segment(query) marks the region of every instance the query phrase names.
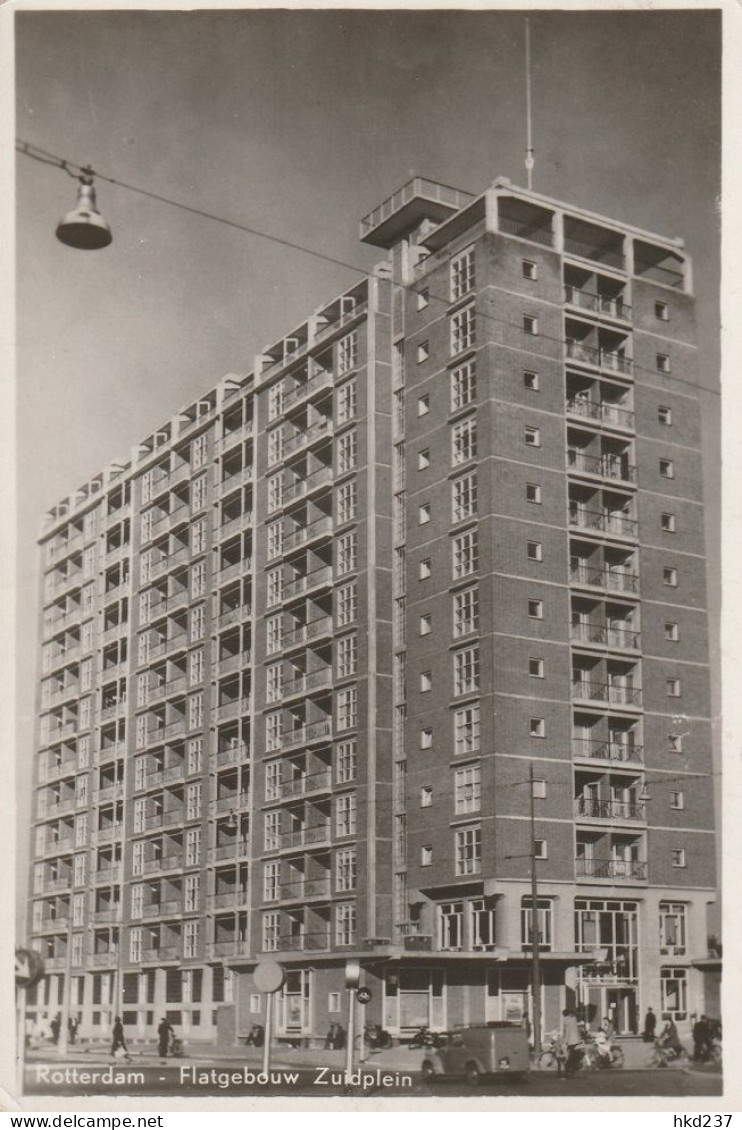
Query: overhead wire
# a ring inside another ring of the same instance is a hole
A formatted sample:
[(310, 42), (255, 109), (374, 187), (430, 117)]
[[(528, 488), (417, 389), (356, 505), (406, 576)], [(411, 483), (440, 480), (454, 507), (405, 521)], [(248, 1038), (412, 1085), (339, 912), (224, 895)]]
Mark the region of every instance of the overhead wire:
[[(16, 142), (16, 151), (40, 163), (58, 167), (74, 178), (86, 175), (192, 214), (277, 244), (369, 278), (378, 277), (376, 269), (368, 269), (285, 238), (241, 223), (127, 182), (82, 165), (18, 138)], [(721, 390), (673, 374), (660, 371), (632, 362), (632, 370), (646, 373), (654, 377), (688, 386), (700, 392), (720, 396)], [(522, 332), (523, 326), (480, 309), (476, 309), (477, 318)], [(386, 279), (392, 287), (403, 291), (416, 293), (425, 288), (423, 279), (412, 283), (401, 283), (391, 279)], [(564, 346), (566, 339), (539, 332), (536, 336), (539, 340)], [(433, 293), (428, 289), (428, 298), (449, 307), (452, 303), (449, 297)], [(535, 351), (529, 343), (528, 355), (546, 361), (554, 361), (559, 359)], [(78, 173), (70, 172), (77, 168)]]

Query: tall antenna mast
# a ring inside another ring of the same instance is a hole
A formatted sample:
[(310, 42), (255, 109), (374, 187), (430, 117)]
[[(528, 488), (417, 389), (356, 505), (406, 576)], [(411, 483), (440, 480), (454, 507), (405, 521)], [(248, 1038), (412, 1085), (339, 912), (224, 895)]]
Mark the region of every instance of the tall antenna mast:
[(534, 151), (532, 141), (531, 83), (530, 33), (530, 21), (526, 17), (525, 24), (526, 79), (526, 103), (527, 125), (527, 141), (525, 163), (527, 174), (527, 186), (530, 191), (533, 186)]

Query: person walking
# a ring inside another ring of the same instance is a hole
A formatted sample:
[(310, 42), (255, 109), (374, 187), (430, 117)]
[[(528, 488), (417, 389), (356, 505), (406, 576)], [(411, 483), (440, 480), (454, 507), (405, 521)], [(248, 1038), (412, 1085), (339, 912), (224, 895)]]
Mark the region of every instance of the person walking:
[(580, 1064), (580, 1056), (579, 1047), (581, 1040), (581, 1036), (575, 1012), (567, 1007), (563, 1012), (562, 1038), (566, 1053), (563, 1078), (567, 1078), (575, 1074)]
[(647, 1014), (644, 1018), (644, 1030), (642, 1034), (642, 1038), (645, 1044), (654, 1044), (654, 1032), (657, 1025), (657, 1018), (651, 1005), (647, 1010)]
[(73, 1046), (76, 1042), (76, 1038), (78, 1027), (78, 1022), (77, 1018), (70, 1016), (68, 1023), (69, 1043)]
[(117, 1050), (121, 1048), (127, 1061), (131, 1062), (131, 1056), (129, 1055), (127, 1046), (125, 1040), (123, 1024), (120, 1017), (116, 1015), (113, 1027), (112, 1034), (111, 1057), (115, 1058)]
[(693, 1059), (697, 1062), (705, 1062), (709, 1056), (709, 1047), (711, 1036), (711, 1031), (708, 1019), (704, 1014), (696, 1022), (693, 1026), (692, 1033), (692, 1037), (694, 1045)]
[(161, 1059), (166, 1058), (173, 1030), (167, 1019), (163, 1017), (157, 1029), (158, 1037), (158, 1051)]
[(52, 1021), (50, 1025), (53, 1043), (57, 1045), (59, 1040), (61, 1025), (61, 1017), (60, 1013), (57, 1013)]

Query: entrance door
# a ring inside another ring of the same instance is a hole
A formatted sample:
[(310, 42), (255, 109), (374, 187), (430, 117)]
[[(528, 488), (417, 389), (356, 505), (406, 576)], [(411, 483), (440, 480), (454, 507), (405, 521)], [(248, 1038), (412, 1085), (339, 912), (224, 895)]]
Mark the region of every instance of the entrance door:
[(278, 999), (278, 1028), (281, 1033), (288, 1034), (308, 1033), (311, 1029), (310, 1009), (311, 999), (311, 970), (287, 970), (286, 979)]
[(638, 1015), (635, 988), (607, 988), (606, 993), (606, 1004), (607, 1014), (619, 1034), (636, 1034), (638, 1030)]

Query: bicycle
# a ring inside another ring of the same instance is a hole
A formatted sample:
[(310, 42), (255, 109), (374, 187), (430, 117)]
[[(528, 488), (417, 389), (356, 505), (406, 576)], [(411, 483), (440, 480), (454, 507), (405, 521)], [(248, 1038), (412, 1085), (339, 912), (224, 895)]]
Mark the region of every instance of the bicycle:
[(624, 1052), (620, 1046), (613, 1044), (609, 1045), (609, 1055), (604, 1054), (597, 1042), (592, 1038), (587, 1038), (584, 1043), (582, 1049), (583, 1053), (581, 1066), (588, 1070), (595, 1070), (617, 1068), (623, 1068), (625, 1059)]
[(534, 1065), (538, 1070), (543, 1071), (556, 1070), (559, 1074), (563, 1070), (564, 1062), (564, 1056), (557, 1040), (552, 1035), (547, 1043), (546, 1043), (537, 1057), (534, 1057), (535, 1061)]
[(666, 1068), (670, 1063), (686, 1065), (689, 1061), (689, 1057), (687, 1051), (682, 1047), (668, 1047), (661, 1045), (656, 1039), (655, 1042), (651, 1066), (661, 1068)]

